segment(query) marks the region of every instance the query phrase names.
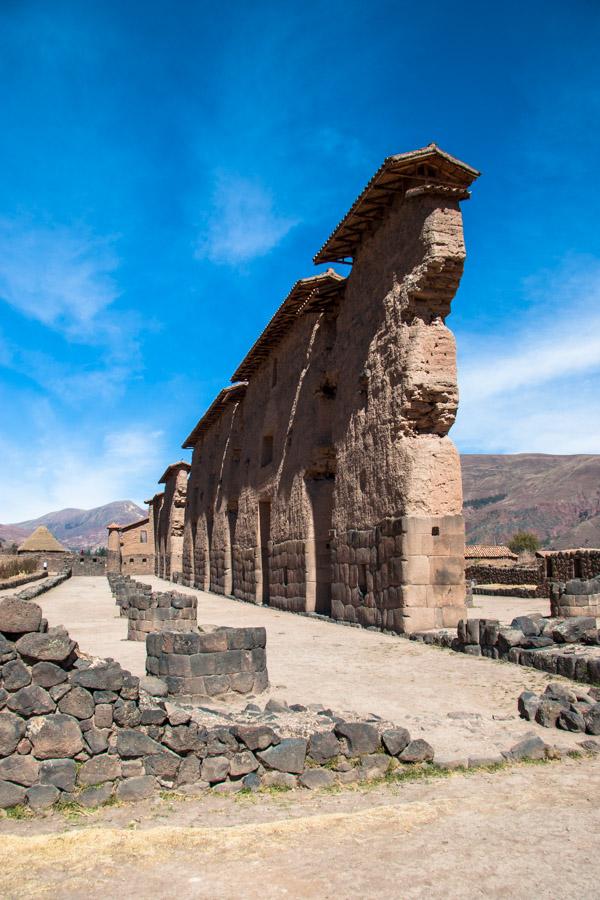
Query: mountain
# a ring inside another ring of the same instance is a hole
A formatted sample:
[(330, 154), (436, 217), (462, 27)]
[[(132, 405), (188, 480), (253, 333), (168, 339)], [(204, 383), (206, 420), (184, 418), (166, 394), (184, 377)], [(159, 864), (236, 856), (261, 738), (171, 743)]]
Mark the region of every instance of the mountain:
[(35, 519), (8, 525), (0, 525), (0, 538), (19, 543), (40, 525), (45, 525), (60, 542), (71, 549), (84, 549), (105, 546), (107, 542), (106, 526), (112, 522), (127, 524), (145, 517), (146, 512), (131, 501), (127, 500), (114, 502), (88, 510), (69, 508), (47, 514)]
[[(600, 455), (557, 455), (535, 454), (501, 455), (467, 455), (461, 456), (463, 478), (465, 523), (468, 543), (506, 543), (515, 532), (521, 529), (535, 532), (544, 546), (557, 548), (578, 547), (600, 547)], [(147, 513), (131, 501), (117, 501), (91, 510), (67, 509), (45, 515), (37, 519), (9, 525), (0, 525), (0, 538), (20, 542), (41, 524), (47, 526), (60, 542), (73, 549), (93, 548), (106, 545), (107, 536), (106, 525), (113, 521), (124, 524), (143, 518)]]
[(544, 546), (560, 549), (578, 547), (600, 547), (600, 455), (557, 455), (535, 454), (500, 455), (469, 455), (461, 455), (464, 497), (464, 512), (468, 543), (506, 543), (516, 530), (535, 531)]

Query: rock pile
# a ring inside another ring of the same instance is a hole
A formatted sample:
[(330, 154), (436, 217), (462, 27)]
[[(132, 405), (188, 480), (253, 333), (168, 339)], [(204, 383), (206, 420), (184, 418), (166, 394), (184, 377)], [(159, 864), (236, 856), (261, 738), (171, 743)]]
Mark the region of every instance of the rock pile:
[(167, 631), (148, 635), (146, 643), (147, 651), (146, 669), (148, 674), (161, 676), (167, 684), (169, 694), (178, 694), (213, 697), (233, 693), (243, 694), (264, 692), (269, 685), (266, 658), (266, 630), (262, 627), (232, 628), (218, 627), (207, 632), (200, 630), (180, 634)]
[[(322, 710), (306, 722), (307, 708), (269, 702), (264, 711), (250, 703), (245, 712), (234, 716), (201, 707), (184, 708), (140, 690), (140, 681), (111, 659), (93, 659), (83, 656), (63, 628), (49, 628), (38, 605), (15, 598), (0, 600), (0, 809), (26, 803), (34, 809), (45, 809), (64, 798), (95, 807), (115, 796), (123, 801), (150, 797), (157, 788), (184, 788), (188, 785), (225, 792), (271, 786), (311, 788), (379, 777), (398, 766), (433, 760), (433, 748), (423, 739), (412, 740), (408, 731), (380, 722), (346, 720), (329, 710)], [(284, 710), (287, 734), (278, 728), (276, 710)], [(156, 695), (165, 689), (157, 679), (145, 679)], [(174, 641), (186, 637), (174, 634)]]
[(600, 735), (600, 689), (592, 688), (586, 692), (574, 686), (554, 682), (549, 684), (543, 694), (539, 696), (530, 691), (525, 691), (518, 697), (518, 707), (520, 716), (529, 721), (534, 721), (545, 727), (553, 727), (572, 732), (584, 732), (591, 735)]
[(444, 630), (411, 634), (411, 639), (446, 647), (466, 654), (506, 660), (584, 682), (600, 683), (600, 639), (595, 617), (583, 616), (561, 619), (544, 617), (540, 614), (516, 617), (509, 626), (502, 626), (497, 619), (476, 619), (460, 620), (456, 632)]

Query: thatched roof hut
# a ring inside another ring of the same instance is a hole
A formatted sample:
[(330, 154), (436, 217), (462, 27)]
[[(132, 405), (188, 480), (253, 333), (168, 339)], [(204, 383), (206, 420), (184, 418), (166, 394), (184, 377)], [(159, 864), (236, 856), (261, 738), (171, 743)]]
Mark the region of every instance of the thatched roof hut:
[(45, 526), (40, 526), (30, 535), (29, 535), (17, 549), (17, 553), (37, 552), (46, 553), (65, 553), (69, 552), (67, 548), (63, 546)]

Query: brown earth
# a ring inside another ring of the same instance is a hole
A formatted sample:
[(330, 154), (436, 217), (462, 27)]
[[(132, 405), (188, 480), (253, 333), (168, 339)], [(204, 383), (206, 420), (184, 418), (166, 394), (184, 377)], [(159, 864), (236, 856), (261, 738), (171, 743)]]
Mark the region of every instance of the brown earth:
[(505, 544), (514, 532), (521, 529), (536, 533), (545, 546), (557, 548), (578, 547), (600, 547), (600, 455), (557, 455), (535, 454), (501, 455), (469, 455), (461, 455), (463, 487), (465, 504), (464, 512), (468, 544)]
[(595, 799), (600, 789), (600, 760), (586, 758), (534, 765), (521, 764), (492, 773), (455, 774), (424, 780), (315, 793), (301, 792), (229, 797), (180, 798), (168, 796), (79, 816), (55, 813), (25, 821), (0, 820), (0, 868), (4, 899), (58, 897), (65, 900), (127, 896), (174, 898), (329, 898), (471, 898), (596, 898), (600, 867), (593, 837), (600, 827), (600, 809)]

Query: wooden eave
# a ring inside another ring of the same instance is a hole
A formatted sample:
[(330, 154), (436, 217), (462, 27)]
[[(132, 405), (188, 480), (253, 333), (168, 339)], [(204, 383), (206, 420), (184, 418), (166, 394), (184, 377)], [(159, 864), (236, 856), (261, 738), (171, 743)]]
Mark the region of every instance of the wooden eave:
[(228, 403), (239, 400), (244, 396), (247, 386), (247, 382), (243, 381), (222, 389), (182, 445), (183, 449), (194, 448), (203, 434), (220, 416)]
[[(460, 200), (469, 197), (467, 188), (480, 175), (478, 171), (446, 153), (433, 143), (425, 148), (386, 158), (344, 217), (315, 256), (315, 265), (330, 262), (347, 262), (354, 257), (357, 248), (368, 233), (383, 219), (385, 212), (397, 195), (403, 195), (409, 190), (420, 186), (433, 185), (447, 189), (448, 195)], [(432, 171), (427, 172), (423, 170), (424, 165)]]
[(345, 277), (331, 269), (324, 273), (297, 281), (233, 375), (232, 381), (247, 381), (280, 342), (289, 331), (298, 317), (306, 313), (321, 310), (341, 295), (345, 288)]

